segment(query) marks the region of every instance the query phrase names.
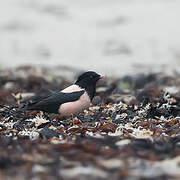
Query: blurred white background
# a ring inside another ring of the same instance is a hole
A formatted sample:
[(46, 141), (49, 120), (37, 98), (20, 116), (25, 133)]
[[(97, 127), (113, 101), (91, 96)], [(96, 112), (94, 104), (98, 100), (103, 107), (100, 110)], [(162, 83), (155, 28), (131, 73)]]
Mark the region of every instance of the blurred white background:
[(54, 66), (63, 65), (85, 70), (92, 69), (111, 75), (119, 75), (136, 72), (157, 71), (161, 70), (168, 71), (178, 67), (180, 63), (180, 0), (6, 0), (0, 2), (0, 67), (5, 67), (32, 64), (48, 66)]

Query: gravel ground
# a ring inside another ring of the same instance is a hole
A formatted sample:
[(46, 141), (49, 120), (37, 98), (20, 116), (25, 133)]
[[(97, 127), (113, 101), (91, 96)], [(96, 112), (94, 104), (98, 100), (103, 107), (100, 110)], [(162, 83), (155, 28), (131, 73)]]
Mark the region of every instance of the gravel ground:
[(37, 95), (43, 95), (47, 93), (51, 90), (55, 91), (63, 88), (73, 82), (59, 75), (55, 76), (50, 69), (41, 69), (27, 66), (14, 69), (0, 71), (0, 152), (0, 179), (5, 180), (13, 179), (22, 180), (61, 179), (76, 180), (81, 180), (85, 179), (89, 180), (110, 179), (116, 180), (121, 179), (125, 179), (129, 180), (133, 179), (171, 179), (175, 180), (180, 179), (180, 106), (179, 102), (180, 96), (180, 75), (176, 73), (172, 76), (160, 73), (138, 74), (135, 76), (125, 76), (121, 78), (109, 78), (98, 83), (96, 96), (93, 101), (93, 106), (76, 116), (67, 118), (60, 118), (51, 114), (44, 113), (37, 111), (20, 111), (17, 106), (21, 102), (21, 96), (28, 99), (28, 96)]

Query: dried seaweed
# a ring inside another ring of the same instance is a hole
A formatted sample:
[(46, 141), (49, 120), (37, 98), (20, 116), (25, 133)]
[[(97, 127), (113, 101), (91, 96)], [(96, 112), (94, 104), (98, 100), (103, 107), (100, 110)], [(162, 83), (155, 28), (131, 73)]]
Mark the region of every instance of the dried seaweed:
[(22, 67), (13, 71), (0, 71), (0, 149), (1, 153), (0, 158), (0, 179), (10, 179), (13, 174), (14, 179), (79, 179), (124, 179), (180, 179), (180, 109), (179, 74), (169, 77), (163, 74), (146, 74), (134, 76), (129, 76), (119, 79), (110, 78), (105, 81), (98, 84), (97, 91), (97, 95), (93, 101), (94, 105), (88, 109), (74, 117), (60, 118), (51, 114), (44, 113), (37, 111), (20, 111), (18, 107), (19, 99), (18, 93), (30, 100), (28, 94), (33, 94), (37, 97), (45, 95), (51, 90), (56, 91), (62, 89), (66, 86), (71, 83), (63, 78), (54, 76), (49, 79), (49, 72), (41, 70), (41, 74), (35, 74), (32, 67), (28, 67), (29, 74), (25, 76), (20, 76), (19, 71), (26, 73), (27, 67)]

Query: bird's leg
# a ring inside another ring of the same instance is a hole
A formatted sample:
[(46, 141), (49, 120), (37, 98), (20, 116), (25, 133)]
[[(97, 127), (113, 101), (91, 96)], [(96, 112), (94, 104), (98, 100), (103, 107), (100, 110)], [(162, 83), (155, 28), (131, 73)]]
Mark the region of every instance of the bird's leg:
[(73, 127), (75, 125), (74, 122), (74, 115), (72, 113), (71, 115)]
[(53, 118), (56, 120), (61, 121), (65, 118), (63, 117), (59, 114), (53, 114)]
[(74, 117), (72, 113), (71, 116), (73, 122)]

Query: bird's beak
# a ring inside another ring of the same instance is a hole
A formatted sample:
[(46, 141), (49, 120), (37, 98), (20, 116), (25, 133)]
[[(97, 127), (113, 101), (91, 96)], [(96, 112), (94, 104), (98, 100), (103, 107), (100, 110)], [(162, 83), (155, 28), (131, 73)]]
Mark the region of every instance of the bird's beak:
[(105, 77), (105, 75), (100, 75), (100, 79), (104, 79)]

